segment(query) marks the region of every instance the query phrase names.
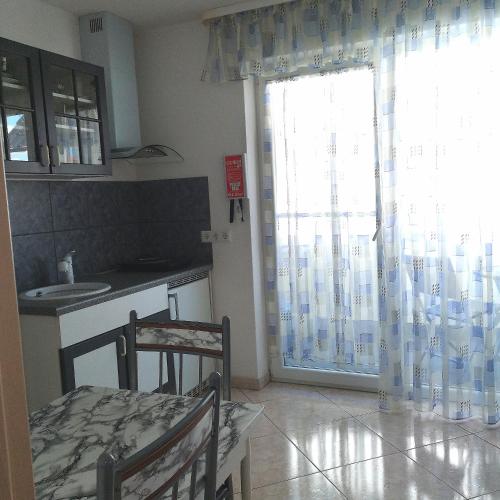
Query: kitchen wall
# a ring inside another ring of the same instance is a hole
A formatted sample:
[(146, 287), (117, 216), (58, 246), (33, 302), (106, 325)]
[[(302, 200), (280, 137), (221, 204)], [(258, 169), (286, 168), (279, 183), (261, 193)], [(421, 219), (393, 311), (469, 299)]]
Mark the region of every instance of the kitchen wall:
[(210, 264), (212, 260), (211, 245), (200, 242), (200, 230), (210, 229), (210, 212), (207, 177), (189, 179), (136, 182), (74, 182), (8, 181), (9, 214), (11, 225), (17, 288), (21, 290), (57, 283), (60, 277), (57, 272), (57, 262), (70, 250), (76, 250), (74, 265), (76, 277), (103, 272), (133, 261), (140, 256), (148, 256), (166, 258), (175, 266)]
[(39, 0), (0, 0), (0, 36), (43, 49), (76, 58), (80, 58), (80, 46), (77, 16)]
[[(268, 373), (261, 266), (261, 240), (259, 206), (259, 183), (256, 168), (256, 156), (253, 151), (256, 145), (255, 103), (252, 95), (253, 85), (240, 82), (213, 84), (200, 81), (208, 40), (208, 28), (198, 21), (160, 28), (144, 30), (136, 34), (136, 64), (138, 81), (143, 143), (168, 143), (185, 156), (184, 164), (165, 166), (145, 165), (136, 169), (136, 174), (139, 179), (172, 178), (208, 175), (212, 228), (216, 230), (231, 229), (233, 242), (214, 244), (213, 292), (216, 319), (226, 314), (231, 317), (232, 345), (232, 373), (238, 383), (249, 385), (264, 381)], [(250, 200), (245, 202), (245, 222), (237, 221), (229, 225), (229, 203), (225, 195), (223, 160), (225, 154), (246, 152), (253, 153), (249, 158)]]
[[(122, 162), (113, 162), (113, 180), (136, 180), (208, 176), (212, 229), (225, 229), (231, 227), (233, 241), (228, 244), (214, 244), (213, 291), (216, 319), (227, 313), (232, 318), (233, 374), (241, 381), (263, 381), (268, 374), (263, 302), (257, 182), (252, 186), (251, 201), (245, 202), (246, 222), (237, 221), (229, 226), (229, 206), (225, 197), (222, 161), (224, 155), (252, 150), (251, 109), (252, 90), (248, 84), (237, 82), (219, 85), (199, 82), (208, 40), (208, 28), (198, 21), (162, 28), (142, 31), (136, 35), (136, 57), (143, 142), (169, 144), (181, 152), (186, 159), (183, 164), (164, 167), (149, 165), (133, 167)], [(78, 58), (80, 54), (78, 24), (76, 16), (38, 0), (0, 0), (0, 36), (8, 38), (66, 55)], [(252, 161), (252, 175), (255, 175), (255, 157)]]

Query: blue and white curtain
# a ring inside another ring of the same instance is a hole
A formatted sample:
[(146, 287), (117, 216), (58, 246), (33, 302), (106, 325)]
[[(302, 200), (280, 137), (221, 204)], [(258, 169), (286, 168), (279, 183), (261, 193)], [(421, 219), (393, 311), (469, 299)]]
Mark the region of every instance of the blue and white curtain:
[[(312, 147), (310, 159), (296, 158), (287, 150), (288, 164), (285, 169), (274, 164), (280, 146), (277, 134), (281, 124), (267, 122), (264, 128), (264, 201), (269, 330), (272, 344), (281, 341), (284, 355), (344, 366), (378, 366), (380, 381), (380, 406), (389, 409), (410, 398), (420, 409), (434, 409), (451, 418), (462, 419), (479, 412), (488, 424), (499, 421), (500, 351), (498, 271), (500, 224), (497, 207), (500, 98), (500, 25), (495, 0), (371, 0), (302, 0), (217, 19), (212, 23), (208, 57), (203, 78), (218, 81), (246, 78), (249, 74), (279, 77), (303, 70), (328, 70), (356, 65), (373, 67), (374, 77), (376, 147), (373, 159), (366, 155), (361, 161), (347, 155), (341, 158), (323, 158)], [(376, 177), (378, 234), (377, 245), (377, 280), (356, 274), (358, 264), (375, 258), (371, 250), (358, 259), (351, 250), (367, 236), (362, 223), (345, 224), (345, 210), (335, 206), (335, 194), (341, 194), (335, 175), (355, 168), (366, 169), (366, 183), (371, 169)], [(287, 200), (286, 210), (275, 196), (277, 179), (298, 171), (302, 161), (326, 175), (323, 195), (332, 195), (328, 208), (318, 207), (319, 213), (331, 212), (332, 228), (326, 228), (325, 215), (305, 220), (300, 215), (303, 201)], [(369, 342), (379, 333), (372, 328), (373, 305), (366, 295), (356, 310), (358, 291), (377, 286), (377, 306), (380, 331), (376, 345)], [(328, 113), (338, 113), (343, 104), (333, 91)], [(325, 145), (327, 130), (334, 135), (342, 126), (325, 122), (325, 134), (318, 139)], [(288, 92), (285, 82), (269, 85), (269, 92)], [(317, 237), (331, 237), (331, 244), (318, 252)], [(284, 329), (282, 322), (292, 315), (296, 323)], [(279, 249), (287, 235), (288, 254)], [(319, 109), (314, 119), (328, 120)], [(340, 233), (343, 245), (335, 246)]]

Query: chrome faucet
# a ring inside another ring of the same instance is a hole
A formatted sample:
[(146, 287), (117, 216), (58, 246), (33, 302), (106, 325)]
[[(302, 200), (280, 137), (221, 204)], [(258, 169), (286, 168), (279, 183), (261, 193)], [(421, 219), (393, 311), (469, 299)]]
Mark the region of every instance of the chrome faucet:
[(63, 277), (62, 282), (68, 284), (74, 284), (73, 261), (73, 255), (77, 252), (74, 250), (70, 250), (58, 263), (57, 269), (61, 273)]

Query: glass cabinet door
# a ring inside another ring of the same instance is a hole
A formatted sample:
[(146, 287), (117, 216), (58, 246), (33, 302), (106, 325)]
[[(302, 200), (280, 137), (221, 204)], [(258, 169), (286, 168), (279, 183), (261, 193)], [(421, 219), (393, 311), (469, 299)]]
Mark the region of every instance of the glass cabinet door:
[(6, 171), (17, 173), (47, 173), (49, 169), (48, 151), (46, 139), (43, 99), (41, 88), (39, 57), (39, 51), (30, 47), (0, 38), (0, 131), (4, 146), (4, 155)]
[(111, 173), (109, 150), (109, 143), (107, 135), (107, 115), (104, 82), (104, 74), (101, 68), (82, 62), (49, 53), (43, 52), (41, 57), (45, 96), (52, 173), (94, 175)]

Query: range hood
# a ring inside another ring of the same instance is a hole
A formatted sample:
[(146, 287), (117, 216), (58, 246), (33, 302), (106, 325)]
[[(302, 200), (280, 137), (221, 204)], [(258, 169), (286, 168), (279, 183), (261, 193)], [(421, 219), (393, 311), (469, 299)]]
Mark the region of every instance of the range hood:
[(183, 161), (182, 156), (172, 148), (164, 145), (142, 145), (141, 141), (134, 47), (133, 27), (128, 21), (108, 12), (95, 13), (79, 17), (82, 59), (86, 61), (104, 67), (108, 108), (112, 154), (112, 159), (123, 159), (132, 163), (141, 162), (170, 163)]

